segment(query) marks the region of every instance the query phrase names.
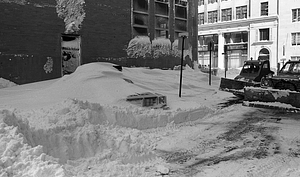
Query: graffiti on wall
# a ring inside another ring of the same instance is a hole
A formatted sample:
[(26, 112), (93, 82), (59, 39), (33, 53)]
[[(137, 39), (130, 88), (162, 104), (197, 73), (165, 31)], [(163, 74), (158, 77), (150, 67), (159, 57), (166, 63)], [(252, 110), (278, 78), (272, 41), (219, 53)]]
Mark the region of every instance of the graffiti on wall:
[(66, 34), (62, 36), (61, 46), (62, 66), (62, 73), (65, 74), (69, 74), (73, 73), (76, 69), (81, 63), (80, 46), (81, 41), (79, 35), (68, 35)]

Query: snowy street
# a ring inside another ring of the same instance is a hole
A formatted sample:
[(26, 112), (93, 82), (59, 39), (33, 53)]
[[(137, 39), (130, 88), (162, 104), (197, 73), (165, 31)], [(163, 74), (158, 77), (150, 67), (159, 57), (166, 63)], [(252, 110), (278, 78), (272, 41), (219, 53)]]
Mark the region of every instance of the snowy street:
[[(151, 177), (155, 176), (172, 177), (192, 176), (199, 177), (215, 177), (219, 176), (238, 177), (269, 177), (300, 176), (300, 171), (300, 130), (299, 113), (285, 113), (274, 110), (246, 107), (231, 94), (218, 90), (220, 79), (224, 73), (219, 72), (219, 76), (212, 76), (212, 86), (208, 85), (208, 75), (197, 70), (186, 68), (183, 73), (182, 98), (178, 97), (178, 91), (179, 71), (139, 68), (124, 68), (120, 72), (109, 63), (93, 63), (80, 66), (73, 74), (53, 80), (17, 86), (2, 80), (3, 89), (0, 89), (0, 152), (1, 156), (0, 167), (0, 177), (19, 177), (27, 176), (42, 177), (71, 177), (76, 176), (127, 177)], [(125, 100), (128, 95), (149, 92), (159, 93), (166, 96), (168, 109), (156, 109), (133, 104)], [(231, 71), (226, 74), (234, 76), (239, 71)]]
[(190, 126), (183, 126), (175, 133), (169, 136), (165, 137), (157, 147), (157, 152), (171, 165), (174, 170), (170, 176), (226, 176), (230, 177), (235, 176), (269, 176), (271, 177), (276, 176), (280, 177), (285, 176), (299, 176), (300, 173), (299, 168), (299, 129), (300, 123), (297, 119), (299, 115), (295, 114), (276, 113), (272, 110), (259, 109), (244, 107), (240, 105), (234, 105), (218, 111), (209, 118), (199, 120)]

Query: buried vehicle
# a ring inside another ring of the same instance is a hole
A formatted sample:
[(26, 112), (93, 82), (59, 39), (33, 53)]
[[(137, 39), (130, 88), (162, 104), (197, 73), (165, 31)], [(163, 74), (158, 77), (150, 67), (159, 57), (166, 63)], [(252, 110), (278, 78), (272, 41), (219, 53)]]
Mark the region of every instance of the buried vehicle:
[(272, 70), (271, 72), (269, 60), (248, 60), (246, 61), (245, 61), (242, 69), (239, 75), (232, 79), (225, 78), (221, 78), (219, 90), (230, 92), (237, 96), (242, 97), (244, 96), (244, 87), (249, 86), (256, 87), (260, 87), (261, 83), (261, 79), (269, 75), (273, 75), (274, 73)]
[[(276, 76), (266, 76), (261, 79), (261, 87), (245, 87), (244, 90), (245, 101), (249, 101), (246, 103), (251, 105), (249, 106), (262, 107), (267, 107), (265, 108), (271, 107), (269, 102), (277, 103), (276, 109), (278, 108), (299, 110), (300, 106), (300, 61), (287, 61), (284, 65), (280, 70)], [(267, 102), (269, 104), (264, 104)]]

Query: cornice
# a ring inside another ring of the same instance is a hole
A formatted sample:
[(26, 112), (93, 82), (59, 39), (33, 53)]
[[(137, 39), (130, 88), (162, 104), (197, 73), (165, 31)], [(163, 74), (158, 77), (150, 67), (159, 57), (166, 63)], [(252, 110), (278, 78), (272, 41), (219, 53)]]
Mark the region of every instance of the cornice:
[(274, 16), (265, 16), (256, 18), (242, 19), (237, 20), (220, 22), (208, 24), (198, 25), (198, 31), (202, 31), (218, 29), (230, 28), (246, 26), (249, 26), (250, 24), (261, 23), (276, 21), (278, 20), (278, 16), (276, 15), (272, 15)]

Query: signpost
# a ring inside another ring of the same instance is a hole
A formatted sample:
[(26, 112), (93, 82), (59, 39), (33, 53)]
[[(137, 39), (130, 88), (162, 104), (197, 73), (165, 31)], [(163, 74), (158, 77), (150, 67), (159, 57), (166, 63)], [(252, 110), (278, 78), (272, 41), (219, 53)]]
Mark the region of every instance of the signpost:
[(188, 35), (188, 33), (181, 33), (179, 34), (178, 49), (181, 50), (181, 60), (180, 75), (180, 82), (179, 93), (179, 97), (181, 97), (182, 79), (182, 75), (183, 65), (183, 60), (184, 50), (188, 49), (188, 42), (184, 41), (187, 39)]
[(227, 56), (228, 46), (225, 45), (224, 48), (224, 57), (225, 71), (225, 77), (226, 79), (226, 75), (228, 70), (228, 54)]
[(212, 57), (212, 51), (214, 51), (214, 45), (213, 41), (210, 41), (208, 44), (208, 49), (210, 52), (209, 68), (209, 85), (211, 85), (211, 71)]

